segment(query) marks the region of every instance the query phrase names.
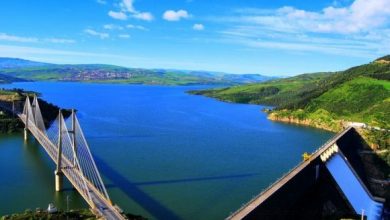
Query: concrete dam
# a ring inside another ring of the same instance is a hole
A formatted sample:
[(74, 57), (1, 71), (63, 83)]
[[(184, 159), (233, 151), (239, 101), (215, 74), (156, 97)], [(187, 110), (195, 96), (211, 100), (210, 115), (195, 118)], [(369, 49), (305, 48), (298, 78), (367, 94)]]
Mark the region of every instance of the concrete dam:
[(346, 218), (376, 220), (389, 219), (389, 186), (385, 184), (387, 176), (385, 171), (375, 164), (383, 163), (354, 128), (349, 127), (331, 139), (311, 155), (309, 159), (304, 161), (282, 177), (226, 219), (335, 219)]

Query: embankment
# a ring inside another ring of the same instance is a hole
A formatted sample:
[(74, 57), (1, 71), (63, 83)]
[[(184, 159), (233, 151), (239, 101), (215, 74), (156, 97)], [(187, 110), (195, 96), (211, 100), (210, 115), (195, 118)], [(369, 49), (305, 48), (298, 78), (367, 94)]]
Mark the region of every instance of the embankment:
[(336, 120), (328, 121), (324, 122), (323, 120), (319, 119), (301, 118), (295, 117), (291, 115), (283, 115), (276, 113), (272, 112), (268, 114), (268, 119), (274, 121), (301, 125), (308, 126), (316, 128), (323, 129), (328, 131), (337, 132), (341, 131), (344, 127), (345, 122), (344, 121)]
[[(15, 114), (17, 112), (22, 112), (25, 101), (27, 96), (29, 96), (31, 101), (33, 96), (38, 94), (37, 93), (20, 90), (0, 90), (0, 133), (12, 133), (17, 131), (24, 127)], [(55, 120), (58, 114), (59, 107), (48, 102), (42, 99), (38, 99), (39, 104), (44, 120), (45, 126), (49, 127), (51, 123)], [(64, 117), (68, 117), (71, 113), (71, 110), (62, 110)]]

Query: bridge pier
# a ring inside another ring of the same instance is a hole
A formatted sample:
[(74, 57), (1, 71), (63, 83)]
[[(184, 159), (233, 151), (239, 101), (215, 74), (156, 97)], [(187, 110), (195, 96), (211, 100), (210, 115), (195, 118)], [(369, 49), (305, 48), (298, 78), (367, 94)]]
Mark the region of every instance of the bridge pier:
[(57, 165), (55, 173), (55, 189), (57, 192), (62, 190), (63, 180), (63, 174), (61, 170), (62, 168), (62, 131), (63, 133), (62, 125), (63, 127), (62, 120), (62, 115), (61, 110), (60, 108), (58, 117), (59, 119), (59, 124), (58, 143), (58, 150), (57, 161)]
[(24, 141), (27, 141), (28, 139), (28, 129), (26, 128), (24, 128)]
[(62, 190), (63, 186), (63, 173), (60, 171), (57, 170), (54, 172), (55, 176), (55, 190), (58, 192)]
[(72, 145), (74, 156), (74, 158), (73, 165), (76, 166), (76, 159), (78, 156), (77, 154), (78, 150), (77, 152), (76, 137), (76, 124), (75, 119), (76, 121), (75, 111), (76, 110), (72, 109), (72, 131), (71, 129), (72, 136), (71, 134), (72, 140)]
[[(26, 113), (26, 119), (24, 131), (24, 141), (27, 141), (28, 139), (28, 128), (29, 122), (28, 124), (29, 120), (29, 115), (27, 111)], [(28, 97), (27, 95), (26, 101), (26, 105), (27, 103), (30, 104), (30, 102)]]

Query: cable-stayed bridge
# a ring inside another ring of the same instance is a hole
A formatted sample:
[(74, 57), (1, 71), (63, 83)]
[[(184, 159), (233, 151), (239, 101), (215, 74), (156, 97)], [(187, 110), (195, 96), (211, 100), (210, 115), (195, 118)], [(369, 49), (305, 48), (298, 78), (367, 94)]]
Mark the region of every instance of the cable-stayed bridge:
[(24, 106), (23, 111), (17, 114), (25, 126), (24, 133), (25, 140), (28, 140), (28, 132), (30, 132), (41, 145), (56, 164), (55, 177), (55, 187), (56, 191), (62, 191), (63, 177), (65, 176), (73, 186), (81, 195), (91, 208), (98, 218), (110, 219), (127, 219), (121, 212), (120, 208), (114, 205), (111, 201), (91, 153), (89, 147), (74, 111), (68, 119), (65, 120), (60, 110), (56, 119), (48, 129), (45, 128), (45, 124), (42, 116), (37, 97), (35, 95), (31, 104), (30, 97), (27, 96)]

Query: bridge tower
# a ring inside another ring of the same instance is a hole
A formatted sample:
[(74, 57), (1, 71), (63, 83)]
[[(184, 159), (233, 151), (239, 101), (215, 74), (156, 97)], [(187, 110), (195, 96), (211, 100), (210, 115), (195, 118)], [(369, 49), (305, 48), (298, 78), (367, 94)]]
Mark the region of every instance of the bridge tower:
[(78, 155), (77, 154), (76, 132), (76, 120), (75, 109), (72, 109), (71, 118), (72, 116), (72, 131), (71, 129), (72, 137), (72, 146), (74, 154), (74, 159), (73, 163), (75, 163), (72, 165), (76, 166), (76, 159)]
[(58, 123), (59, 123), (58, 143), (58, 147), (57, 164), (55, 172), (55, 190), (58, 192), (62, 190), (63, 184), (63, 175), (61, 165), (62, 167), (62, 119), (61, 121), (62, 115), (61, 110), (60, 108), (58, 118), (60, 119)]
[(28, 123), (30, 119), (29, 118), (28, 109), (27, 109), (30, 104), (30, 101), (28, 95), (26, 98), (25, 112), (26, 110), (26, 121), (24, 131), (24, 141), (27, 141), (28, 139), (28, 127), (29, 123)]

